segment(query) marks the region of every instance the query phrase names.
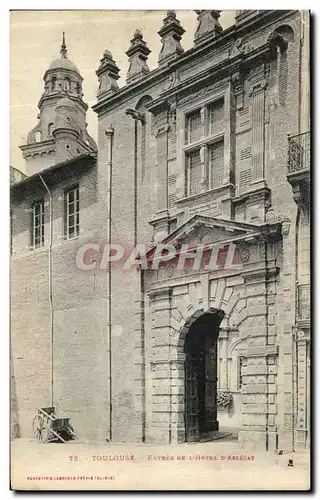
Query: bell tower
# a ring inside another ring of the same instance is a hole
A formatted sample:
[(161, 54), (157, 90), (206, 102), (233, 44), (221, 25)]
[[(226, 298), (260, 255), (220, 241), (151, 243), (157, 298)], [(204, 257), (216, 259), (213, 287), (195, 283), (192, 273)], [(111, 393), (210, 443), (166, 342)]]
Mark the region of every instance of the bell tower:
[(83, 80), (77, 67), (68, 57), (65, 39), (65, 32), (63, 35), (59, 58), (53, 60), (44, 75), (44, 90), (38, 104), (39, 112), (37, 125), (28, 133), (27, 144), (20, 146), (22, 153), (27, 165), (27, 174), (31, 175), (62, 161), (80, 154), (94, 152), (98, 149), (95, 142), (87, 132), (86, 113), (89, 106), (83, 101), (82, 84)]

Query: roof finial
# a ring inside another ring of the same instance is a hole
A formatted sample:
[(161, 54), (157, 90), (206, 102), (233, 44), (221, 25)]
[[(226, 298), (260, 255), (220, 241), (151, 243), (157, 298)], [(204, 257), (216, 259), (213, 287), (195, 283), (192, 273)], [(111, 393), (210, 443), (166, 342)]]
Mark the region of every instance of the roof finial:
[(67, 56), (67, 50), (65, 42), (65, 32), (63, 32), (63, 37), (60, 53), (62, 58), (66, 58)]

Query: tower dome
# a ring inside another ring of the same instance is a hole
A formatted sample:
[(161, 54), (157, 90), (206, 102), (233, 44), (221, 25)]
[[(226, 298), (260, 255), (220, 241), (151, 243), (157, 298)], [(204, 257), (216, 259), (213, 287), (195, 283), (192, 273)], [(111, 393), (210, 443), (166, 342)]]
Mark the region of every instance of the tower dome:
[(86, 112), (89, 106), (83, 101), (82, 84), (83, 80), (78, 69), (73, 62), (68, 59), (65, 38), (64, 32), (60, 52), (60, 57), (52, 61), (44, 75), (44, 90), (38, 104), (39, 111), (37, 124), (29, 133), (27, 137), (27, 143), (21, 146), (22, 153), (27, 163), (28, 174), (32, 174), (56, 163), (83, 153), (91, 153), (97, 150), (95, 142), (90, 136), (87, 130)]
[(82, 97), (82, 78), (78, 69), (74, 63), (68, 58), (64, 31), (60, 52), (60, 57), (53, 60), (45, 73), (44, 78), (45, 83), (44, 92), (39, 103), (39, 107), (41, 107), (42, 100), (48, 97), (50, 98), (66, 92)]
[(68, 60), (67, 51), (65, 40), (65, 34), (63, 31), (63, 39), (60, 51), (60, 58), (57, 58), (52, 61), (48, 69), (48, 71), (57, 70), (61, 69), (62, 70), (69, 70), (75, 72), (77, 72), (80, 76), (80, 73), (78, 69), (74, 63), (69, 59)]

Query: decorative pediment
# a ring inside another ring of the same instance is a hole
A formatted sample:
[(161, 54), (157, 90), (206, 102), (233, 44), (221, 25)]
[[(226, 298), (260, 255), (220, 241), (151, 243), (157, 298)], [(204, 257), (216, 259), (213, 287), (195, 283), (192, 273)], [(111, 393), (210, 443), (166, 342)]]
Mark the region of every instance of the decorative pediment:
[(265, 279), (266, 273), (277, 272), (275, 265), (277, 249), (277, 242), (281, 237), (281, 224), (265, 224), (259, 225), (233, 221), (207, 216), (195, 215), (153, 247), (147, 252), (148, 272), (145, 277), (149, 286), (156, 281), (179, 278), (185, 279), (186, 275), (196, 275), (203, 271), (222, 272), (241, 272), (247, 281), (253, 281), (261, 276)]
[[(274, 259), (275, 249), (276, 245), (275, 242), (281, 238), (281, 224), (263, 224), (259, 225), (233, 221), (212, 217), (199, 215), (195, 215), (180, 226), (168, 236), (151, 248), (147, 254), (148, 263), (151, 265), (154, 258), (159, 262), (164, 259), (160, 256), (166, 249), (169, 253), (166, 259), (166, 268), (164, 271), (167, 277), (169, 276), (169, 268), (171, 268), (171, 277), (176, 271), (176, 261), (182, 250), (182, 256), (187, 252), (194, 252), (197, 248), (203, 256), (210, 259), (214, 248), (218, 251), (217, 256), (222, 252), (224, 259), (232, 258), (234, 264), (235, 249), (240, 262), (244, 263), (264, 261), (267, 257), (266, 243), (270, 242), (268, 254), (269, 258)], [(192, 268), (188, 267), (178, 272), (192, 272)], [(219, 262), (219, 266), (224, 265), (218, 258)]]
[(234, 240), (240, 240), (253, 239), (257, 237), (262, 233), (265, 226), (232, 221), (207, 216), (195, 215), (180, 226), (173, 232), (160, 242), (162, 244), (178, 246), (182, 244), (196, 245), (197, 244), (213, 244), (217, 243), (230, 242)]

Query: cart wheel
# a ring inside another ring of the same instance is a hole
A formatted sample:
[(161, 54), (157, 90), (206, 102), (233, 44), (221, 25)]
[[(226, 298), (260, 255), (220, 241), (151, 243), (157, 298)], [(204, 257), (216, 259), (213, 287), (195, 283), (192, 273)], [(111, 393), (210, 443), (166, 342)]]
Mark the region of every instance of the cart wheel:
[(39, 442), (43, 442), (44, 443), (48, 441), (50, 432), (46, 424), (44, 417), (41, 415), (36, 415), (33, 420), (33, 433), (35, 437)]

